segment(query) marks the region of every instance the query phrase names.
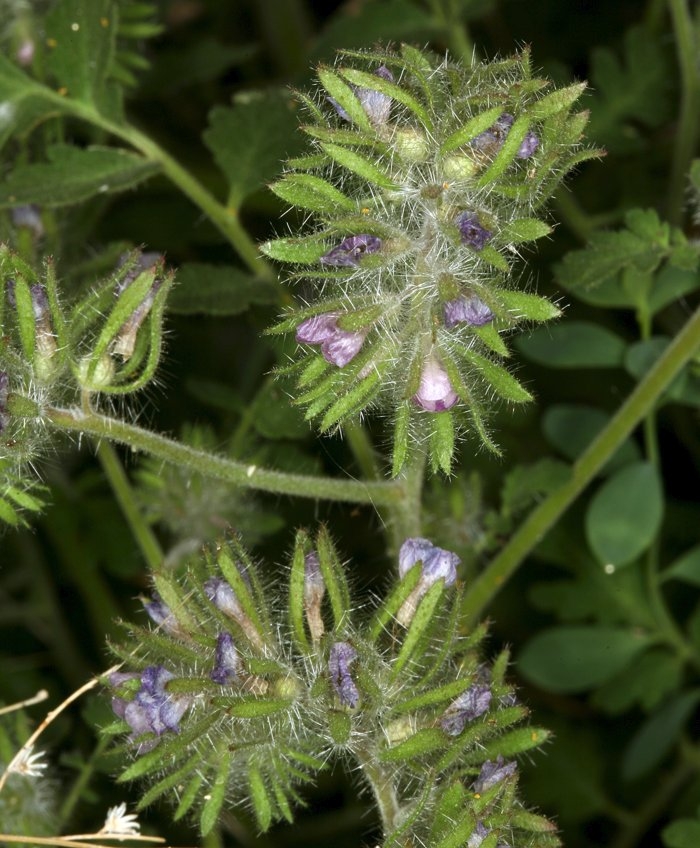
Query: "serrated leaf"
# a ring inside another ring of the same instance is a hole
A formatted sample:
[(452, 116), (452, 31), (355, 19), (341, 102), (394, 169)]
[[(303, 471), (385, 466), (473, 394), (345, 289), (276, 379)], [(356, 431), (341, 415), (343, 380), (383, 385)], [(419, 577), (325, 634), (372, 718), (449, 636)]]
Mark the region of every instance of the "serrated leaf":
[(82, 202), (95, 196), (117, 192), (132, 188), (159, 172), (159, 165), (140, 156), (117, 148), (96, 147), (82, 148), (64, 144), (51, 146), (47, 150), (48, 162), (19, 165), (11, 172), (0, 186), (0, 209), (27, 204), (36, 204), (49, 207), (58, 207)]
[(621, 469), (608, 479), (595, 494), (587, 509), (585, 519), (586, 537), (591, 548), (602, 565), (624, 566), (632, 562), (647, 549), (659, 532), (664, 510), (663, 492), (657, 469), (650, 462), (638, 462)]
[(267, 305), (279, 303), (281, 292), (278, 284), (270, 280), (256, 277), (234, 266), (228, 265), (214, 265), (203, 263), (184, 263), (177, 272), (177, 283), (169, 294), (167, 306), (169, 311), (178, 314), (202, 314), (216, 316), (228, 316), (240, 314), (255, 305)]
[(215, 106), (209, 116), (209, 125), (203, 134), (203, 139), (228, 181), (228, 205), (236, 210), (248, 196), (261, 188), (282, 170), (282, 164), (285, 159), (300, 152), (302, 146), (296, 128), (295, 105), (286, 92), (250, 92), (238, 95), (231, 107)]
[(518, 338), (516, 345), (521, 352), (534, 362), (553, 368), (593, 368), (620, 367), (623, 362), (625, 343), (620, 337), (606, 328), (594, 323), (581, 321), (568, 321), (556, 326), (537, 328), (529, 334)]
[(518, 670), (529, 681), (549, 691), (557, 693), (572, 693), (585, 691), (604, 682), (620, 671), (648, 646), (649, 638), (631, 629), (591, 626), (574, 627), (562, 626), (542, 631), (527, 643), (517, 661)]
[(355, 211), (355, 203), (334, 186), (321, 178), (311, 174), (289, 174), (270, 186), (271, 190), (279, 197), (294, 206), (311, 211), (336, 214), (341, 209), (349, 211)]

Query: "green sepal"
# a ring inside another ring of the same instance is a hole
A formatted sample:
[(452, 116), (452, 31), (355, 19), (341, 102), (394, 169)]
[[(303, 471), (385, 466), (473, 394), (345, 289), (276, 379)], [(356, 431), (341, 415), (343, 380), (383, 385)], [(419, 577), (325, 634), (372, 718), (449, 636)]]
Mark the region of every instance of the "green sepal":
[(488, 244), (478, 251), (473, 252), (481, 258), (481, 259), (500, 271), (508, 273), (510, 270), (510, 266), (507, 259), (494, 247)]
[(461, 678), (398, 703), (390, 709), (389, 715), (394, 716), (445, 703), (447, 701), (452, 701), (469, 688), (473, 681), (469, 678)]
[(220, 754), (221, 758), (213, 781), (208, 788), (200, 816), (200, 833), (205, 836), (212, 830), (218, 819), (222, 809), (226, 794), (229, 773), (231, 768), (231, 754)]
[(461, 782), (455, 779), (446, 787), (441, 789), (433, 815), (433, 820), (430, 833), (431, 839), (432, 845), (447, 832), (452, 832), (454, 824), (462, 814), (469, 801), (469, 795)]
[[(376, 137), (353, 131), (349, 129), (328, 127), (323, 125), (308, 125), (301, 128), (303, 132), (315, 139), (326, 142), (355, 147), (368, 147), (378, 152), (385, 152), (387, 149), (387, 144)], [(326, 163), (322, 156), (322, 164)]]
[(373, 370), (343, 396), (330, 406), (320, 422), (319, 428), (322, 433), (329, 430), (344, 419), (362, 411), (371, 401), (378, 391), (381, 383), (381, 375)]
[(329, 732), (333, 741), (337, 745), (345, 745), (348, 741), (350, 737), (352, 729), (352, 721), (351, 717), (346, 711), (334, 710), (328, 710), (327, 718)]
[(561, 316), (561, 310), (553, 303), (545, 297), (529, 293), (504, 289), (499, 292), (498, 297), (505, 308), (510, 312), (515, 313), (515, 320), (527, 320), (542, 322), (555, 319)]
[(585, 83), (576, 83), (566, 87), (553, 91), (536, 101), (526, 108), (526, 112), (529, 117), (534, 120), (542, 120), (571, 107), (572, 104), (582, 95), (588, 85)]
[(398, 476), (402, 469), (406, 461), (409, 447), (409, 428), (411, 413), (410, 401), (404, 401), (397, 407), (394, 427), (392, 459), (392, 477)]
[(368, 633), (369, 639), (376, 643), (385, 631), (389, 622), (393, 621), (398, 612), (419, 581), (422, 573), (422, 563), (416, 563), (403, 577), (396, 585), (384, 602), (376, 611), (369, 626)]
[(195, 774), (201, 763), (201, 754), (198, 752), (191, 757), (179, 768), (172, 772), (152, 786), (147, 792), (139, 798), (136, 807), (137, 812), (144, 809), (165, 793), (174, 789), (184, 781), (190, 773)]
[(498, 365), (487, 358), (476, 353), (465, 346), (461, 346), (460, 351), (467, 361), (477, 369), (488, 383), (490, 388), (501, 398), (514, 403), (523, 403), (532, 401), (533, 397), (506, 369)]
[(199, 628), (195, 620), (190, 614), (187, 604), (183, 602), (179, 584), (171, 572), (160, 571), (153, 574), (153, 582), (156, 590), (163, 601), (169, 608), (183, 632), (183, 637), (198, 633)]
[(533, 833), (552, 833), (557, 831), (557, 826), (545, 817), (523, 809), (514, 811), (511, 816), (511, 822), (514, 827)]
[(305, 619), (304, 587), (305, 581), (305, 557), (311, 548), (309, 536), (304, 530), (299, 530), (296, 536), (294, 552), (292, 558), (289, 582), (289, 611), (292, 633), (297, 649), (304, 653), (308, 653), (311, 649), (311, 644), (306, 632)]
[(498, 757), (511, 758), (516, 755), (540, 746), (545, 743), (551, 735), (550, 731), (543, 728), (531, 727), (523, 727), (509, 732), (486, 743), (479, 755), (481, 759), (494, 759)]
[[(265, 634), (267, 629), (260, 613), (262, 602), (258, 592), (258, 597), (254, 597), (246, 581), (225, 547), (218, 551), (216, 559), (223, 575), (233, 590), (237, 600), (248, 619), (253, 623), (261, 637)], [(246, 572), (255, 586), (256, 572), (242, 548), (234, 540), (233, 545), (235, 553), (248, 568)]]
[(181, 794), (179, 803), (173, 815), (173, 821), (178, 821), (186, 815), (193, 805), (199, 793), (204, 781), (203, 775), (195, 773)]
[(352, 123), (369, 133), (375, 132), (364, 109), (353, 89), (333, 71), (326, 67), (319, 67), (317, 74), (320, 82), (334, 101), (346, 112)]
[(32, 299), (29, 285), (23, 277), (17, 277), (14, 282), (15, 308), (17, 328), (22, 349), (25, 359), (28, 363), (33, 363), (36, 349), (36, 326)]
[(329, 598), (336, 631), (341, 631), (349, 622), (351, 604), (349, 590), (344, 569), (338, 557), (326, 526), (321, 526), (316, 538), (316, 550), (319, 560), (319, 565)]
[(323, 356), (316, 355), (309, 358), (309, 361), (302, 372), (297, 381), (297, 384), (300, 389), (311, 384), (322, 377), (323, 375), (328, 373), (332, 366)]
[(394, 681), (413, 656), (431, 627), (435, 626), (434, 614), (443, 595), (445, 589), (444, 580), (440, 579), (431, 586), (420, 601), (411, 620), (400, 650), (392, 665), (392, 677)]
[[(469, 808), (453, 825), (448, 834), (437, 843), (433, 844), (432, 848), (465, 848), (469, 845), (470, 838), (475, 832), (477, 821), (474, 812)], [(498, 840), (498, 833), (492, 830), (484, 839), (479, 842), (480, 848), (495, 848)]]
[(467, 406), (469, 415), (474, 429), (484, 446), (497, 456), (501, 456), (501, 451), (497, 444), (492, 440), (488, 432), (480, 404), (469, 389), (455, 363), (442, 351), (443, 364), (454, 389)]
[[(283, 817), (288, 823), (292, 824), (294, 819), (292, 810), (289, 804), (288, 799), (279, 783), (274, 782), (272, 787), (275, 797), (276, 804)], [(294, 792), (294, 798), (298, 797)]]
[(288, 710), (293, 702), (289, 699), (268, 699), (260, 697), (254, 697), (249, 699), (221, 696), (217, 696), (211, 699), (212, 705), (225, 708), (227, 714), (235, 718), (248, 719), (262, 718)]
[(466, 121), (459, 129), (444, 140), (440, 147), (440, 151), (443, 155), (452, 151), (466, 144), (473, 139), (490, 128), (498, 119), (503, 112), (503, 107), (499, 105), (475, 116)]
[(384, 305), (374, 305), (369, 307), (358, 309), (344, 314), (338, 317), (337, 321), (337, 325), (341, 330), (354, 331), (361, 330), (371, 325), (380, 319), (385, 311)]
[(336, 144), (328, 143), (321, 143), (321, 147), (328, 156), (347, 170), (357, 175), (369, 183), (388, 190), (396, 190), (398, 187), (388, 174), (357, 152)]
[(509, 358), (511, 353), (498, 331), (492, 322), (481, 327), (473, 328), (473, 331), (487, 348), (502, 357)]
[(505, 138), (501, 147), (493, 161), (477, 181), (477, 187), (482, 188), (502, 177), (507, 168), (513, 163), (521, 144), (530, 128), (530, 117), (526, 115), (520, 115), (514, 122)]
[(440, 728), (425, 728), (418, 731), (407, 739), (381, 752), (379, 757), (382, 762), (399, 762), (412, 760), (445, 748), (450, 744), (450, 740)]
[(256, 764), (250, 763), (248, 769), (248, 778), (249, 794), (253, 804), (253, 808), (257, 822), (263, 832), (269, 829), (273, 816), (273, 808), (262, 776)]
[(504, 243), (517, 244), (535, 240), (552, 234), (552, 229), (549, 225), (537, 218), (519, 218), (509, 222), (506, 226), (502, 228), (498, 235), (499, 241)]
[(352, 68), (341, 68), (340, 72), (344, 78), (354, 85), (387, 95), (408, 108), (430, 133), (433, 128), (433, 124), (428, 112), (422, 104), (407, 91), (396, 83), (389, 81), (378, 75)]
[(431, 415), (433, 427), (430, 442), (430, 463), (433, 471), (442, 470), (448, 477), (451, 472), (451, 466), (455, 444), (455, 435), (453, 417), (449, 412), (441, 412)]
[(292, 238), (279, 238), (267, 241), (260, 245), (259, 250), (272, 259), (293, 264), (307, 264), (316, 263), (328, 249), (327, 242), (315, 235), (306, 237)]
[(498, 755), (488, 756), (484, 753), (484, 742), (505, 728), (521, 721), (529, 715), (527, 709), (522, 706), (514, 706), (491, 712), (472, 722), (457, 736), (451, 738), (451, 745), (436, 765), (437, 771), (444, 772), (456, 763), (475, 764), (481, 765), (485, 759), (493, 759)]
[(355, 211), (355, 203), (338, 189), (327, 181), (315, 175), (302, 173), (286, 174), (282, 179), (270, 185), (271, 190), (279, 197), (293, 206), (315, 212), (333, 214), (339, 209), (350, 211)]

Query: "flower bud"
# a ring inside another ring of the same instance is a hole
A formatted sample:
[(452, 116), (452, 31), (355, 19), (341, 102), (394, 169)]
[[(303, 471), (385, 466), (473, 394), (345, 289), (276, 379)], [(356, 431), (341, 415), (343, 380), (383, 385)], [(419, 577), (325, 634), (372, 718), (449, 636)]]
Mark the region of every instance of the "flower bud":
[(163, 284), (164, 280), (156, 276), (157, 265), (162, 262), (162, 255), (152, 252), (139, 255), (135, 266), (120, 281), (115, 288), (115, 294), (119, 297), (125, 292), (127, 288), (143, 274), (151, 273), (152, 284), (141, 301), (133, 311), (131, 315), (116, 334), (112, 347), (112, 353), (121, 357), (124, 362), (128, 361), (133, 355), (139, 329), (147, 317), (155, 301), (156, 295)]
[(478, 793), (482, 793), (491, 788), (503, 780), (513, 775), (517, 772), (517, 763), (514, 761), (504, 762), (504, 758), (499, 755), (495, 761), (487, 761), (483, 763), (478, 777), (473, 785), (474, 792)]
[[(370, 121), (374, 125), (379, 127), (387, 123), (390, 116), (392, 101), (390, 96), (368, 88), (353, 86), (354, 91)], [(338, 114), (343, 120), (352, 121), (347, 113), (332, 97), (327, 98)], [(375, 71), (375, 75), (393, 83), (393, 76), (390, 70), (383, 65)]]
[(442, 412), (448, 410), (458, 402), (458, 396), (452, 386), (448, 374), (437, 359), (432, 354), (426, 361), (421, 372), (420, 383), (418, 391), (413, 398), (414, 402), (427, 411), (434, 412)]
[(226, 632), (222, 632), (217, 636), (214, 667), (210, 675), (211, 679), (215, 682), (224, 685), (228, 684), (234, 681), (238, 676), (240, 668), (240, 659), (232, 636)]
[(336, 323), (340, 313), (326, 313), (309, 318), (302, 322), (297, 329), (296, 340), (301, 343), (312, 344), (319, 344), (325, 360), (341, 368), (349, 363), (359, 352), (367, 334), (368, 330), (347, 331), (339, 328)]
[(461, 296), (444, 304), (444, 314), (445, 326), (449, 329), (454, 328), (457, 324), (462, 323), (478, 327), (483, 326), (491, 322), (495, 316), (488, 306), (476, 296), (467, 297)]
[(419, 562), (422, 566), (421, 576), (418, 583), (401, 607), (396, 616), (398, 622), (404, 626), (408, 626), (414, 615), (420, 601), (433, 584), (440, 580), (444, 581), (445, 586), (451, 586), (457, 581), (457, 566), (462, 562), (456, 554), (436, 546), (427, 539), (420, 537), (406, 539), (399, 550), (399, 576), (404, 577), (411, 568)]
[(351, 664), (357, 659), (357, 651), (349, 642), (336, 642), (331, 648), (328, 663), (328, 669), (333, 687), (341, 704), (352, 709), (357, 707), (360, 697), (359, 691), (351, 676), (349, 669)]
[(491, 689), (487, 686), (476, 684), (471, 686), (449, 705), (440, 722), (442, 728), (448, 735), (457, 736), (462, 732), (467, 723), (477, 718), (486, 712), (489, 708), (492, 696)]
[(213, 577), (206, 581), (204, 585), (205, 594), (217, 609), (237, 622), (246, 636), (256, 648), (261, 649), (264, 643), (261, 635), (242, 607), (233, 589), (223, 578)]
[(310, 633), (313, 641), (318, 643), (325, 630), (321, 612), (321, 605), (326, 590), (317, 553), (313, 551), (305, 555), (304, 590), (304, 609)]
[(340, 267), (357, 267), (362, 256), (378, 252), (382, 246), (382, 239), (376, 236), (365, 234), (360, 234), (346, 237), (342, 242), (320, 257), (319, 261), (325, 265)]

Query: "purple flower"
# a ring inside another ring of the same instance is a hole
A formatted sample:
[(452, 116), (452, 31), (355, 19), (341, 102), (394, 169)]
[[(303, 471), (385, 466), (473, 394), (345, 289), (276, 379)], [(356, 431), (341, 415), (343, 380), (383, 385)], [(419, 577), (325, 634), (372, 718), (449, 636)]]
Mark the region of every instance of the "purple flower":
[(467, 844), (467, 848), (479, 848), (490, 833), (492, 831), (481, 822), (477, 822), (474, 829), (468, 839)]
[(163, 255), (157, 252), (149, 252), (137, 253), (135, 257), (133, 253), (126, 252), (121, 255), (117, 263), (117, 268), (121, 268), (128, 263), (131, 258), (134, 257), (134, 262), (131, 268), (115, 286), (115, 295), (118, 296), (145, 271), (149, 270), (159, 263), (163, 261)]
[(205, 582), (204, 587), (205, 593), (208, 599), (221, 611), (235, 620), (240, 619), (244, 614), (243, 610), (233, 589), (228, 582), (221, 578), (217, 577), (212, 577)]
[[(164, 282), (162, 278), (156, 275), (158, 265), (162, 262), (163, 257), (158, 253), (153, 252), (140, 254), (137, 258), (135, 264), (119, 282), (115, 288), (115, 294), (119, 296), (142, 274), (150, 271), (152, 283), (145, 295), (119, 330), (115, 338), (112, 348), (112, 352), (122, 357), (123, 361), (128, 361), (133, 354), (139, 329), (147, 317), (154, 303), (158, 291)], [(121, 265), (128, 259), (128, 254), (124, 254), (121, 259)]]
[(533, 155), (539, 146), (539, 138), (531, 131), (528, 132), (521, 143), (515, 157), (521, 159), (526, 159)]
[(43, 237), (45, 233), (44, 225), (40, 216), (40, 206), (33, 204), (28, 204), (15, 207), (11, 210), (11, 219), (14, 226), (26, 228), (30, 230), (35, 238), (39, 239)]
[(476, 213), (468, 211), (459, 214), (455, 219), (455, 223), (459, 230), (462, 243), (478, 251), (482, 250), (486, 243), (491, 240), (493, 233), (482, 226)]
[(214, 667), (210, 675), (211, 679), (215, 682), (224, 685), (228, 684), (237, 678), (240, 664), (239, 656), (232, 637), (228, 632), (221, 632), (217, 638), (215, 653)]
[(357, 658), (357, 652), (349, 642), (335, 642), (331, 648), (328, 663), (328, 668), (332, 684), (342, 705), (352, 708), (357, 706), (360, 696), (357, 687), (350, 674), (349, 667)]
[(462, 562), (457, 555), (435, 545), (427, 539), (420, 537), (413, 537), (406, 540), (402, 545), (399, 552), (399, 575), (403, 578), (406, 574), (416, 563), (421, 562), (423, 566), (421, 580), (425, 580), (428, 588), (439, 579), (443, 579), (448, 586), (454, 584), (457, 578), (456, 566)]
[(318, 259), (323, 264), (338, 267), (357, 267), (362, 256), (378, 252), (382, 246), (382, 238), (368, 234), (360, 234), (347, 237), (340, 243)]
[[(489, 155), (495, 155), (501, 148), (514, 122), (514, 116), (508, 113), (503, 113), (491, 127), (471, 141), (471, 146)], [(521, 159), (529, 158), (535, 151), (539, 145), (539, 139), (532, 131), (528, 131), (515, 156)]]
[(492, 695), (489, 687), (477, 684), (470, 687), (451, 703), (445, 712), (441, 720), (441, 727), (448, 735), (457, 736), (462, 732), (466, 724), (482, 715), (488, 710)]
[(458, 396), (453, 388), (448, 375), (438, 360), (432, 354), (424, 364), (418, 391), (413, 398), (414, 402), (426, 410), (432, 412), (440, 412), (448, 410), (458, 401)]
[(461, 296), (444, 304), (444, 314), (445, 326), (450, 330), (460, 323), (479, 327), (490, 323), (494, 317), (493, 313), (489, 307), (476, 296), (467, 297)]
[(182, 631), (176, 619), (168, 605), (164, 602), (156, 592), (151, 601), (142, 600), (145, 611), (156, 625), (170, 635), (182, 636)]
[[(131, 700), (118, 697), (112, 698), (112, 708), (116, 715), (126, 721), (132, 729), (132, 740), (147, 733), (152, 733), (159, 736), (166, 732), (179, 732), (179, 722), (190, 705), (191, 700), (189, 696), (172, 696), (167, 692), (165, 686), (175, 676), (163, 666), (149, 666), (140, 674), (141, 686)], [(111, 675), (110, 683), (118, 685), (139, 675)], [(141, 745), (140, 752), (151, 749), (153, 745), (146, 742)]]
[[(357, 87), (353, 86), (353, 90), (369, 119), (374, 125), (382, 125), (386, 123), (390, 116), (392, 100), (390, 96), (369, 88)], [(351, 121), (350, 116), (334, 98), (330, 97), (328, 99), (342, 120)], [(374, 74), (392, 83), (394, 78), (390, 70), (384, 66), (380, 66)]]
[(499, 755), (495, 761), (487, 761), (483, 764), (478, 777), (474, 783), (473, 788), (476, 793), (482, 793), (489, 789), (508, 777), (512, 776), (517, 770), (517, 763), (514, 761), (504, 762), (503, 757)]
[(304, 594), (304, 605), (308, 626), (314, 641), (318, 641), (324, 633), (324, 627), (321, 610), (321, 606), (326, 590), (318, 556), (314, 550), (305, 555)]
[(312, 344), (320, 344), (323, 357), (332, 364), (342, 367), (350, 362), (359, 352), (362, 346), (368, 330), (349, 331), (343, 330), (337, 326), (338, 313), (332, 312), (318, 315), (305, 320), (298, 327), (296, 333), (296, 340), (301, 343)]

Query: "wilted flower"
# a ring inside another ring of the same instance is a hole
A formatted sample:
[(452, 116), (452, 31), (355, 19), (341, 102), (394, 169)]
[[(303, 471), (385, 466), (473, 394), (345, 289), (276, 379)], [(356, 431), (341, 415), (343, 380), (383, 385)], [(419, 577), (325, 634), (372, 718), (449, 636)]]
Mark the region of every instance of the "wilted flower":
[(459, 214), (455, 219), (455, 223), (459, 230), (461, 242), (466, 245), (478, 251), (482, 250), (485, 245), (492, 238), (493, 233), (482, 225), (476, 212), (466, 211)]
[(328, 668), (332, 684), (341, 703), (346, 707), (354, 708), (358, 705), (360, 696), (357, 687), (350, 674), (349, 667), (357, 658), (357, 652), (349, 642), (336, 642), (331, 648), (328, 663)]
[(304, 608), (310, 632), (313, 640), (318, 641), (324, 633), (324, 626), (321, 613), (321, 605), (326, 589), (317, 553), (311, 550), (305, 557), (304, 590)]
[(418, 392), (413, 397), (414, 402), (427, 411), (434, 412), (440, 412), (448, 410), (458, 401), (458, 396), (453, 388), (448, 375), (439, 361), (432, 354), (426, 360), (422, 370)]
[[(472, 140), (471, 145), (481, 151), (489, 155), (495, 155), (501, 148), (514, 122), (514, 116), (504, 112), (490, 128)], [(530, 130), (521, 143), (515, 157), (522, 159), (529, 158), (535, 151), (539, 145), (539, 138)]]
[(338, 267), (357, 267), (362, 256), (378, 252), (382, 246), (382, 238), (368, 234), (360, 234), (347, 237), (340, 243), (318, 259), (323, 264)]
[(244, 610), (230, 584), (222, 578), (214, 577), (207, 580), (204, 585), (205, 594), (212, 603), (222, 612), (237, 622), (249, 640), (258, 648), (262, 647), (263, 640), (256, 627)]
[(441, 727), (448, 735), (455, 736), (459, 735), (467, 723), (479, 717), (488, 710), (492, 696), (489, 687), (477, 684), (471, 686), (450, 704), (441, 720)]
[(348, 331), (342, 329), (337, 326), (338, 313), (332, 312), (318, 315), (305, 320), (298, 327), (296, 333), (296, 340), (301, 343), (321, 345), (321, 351), (325, 360), (341, 368), (350, 362), (360, 351), (368, 330)]
[(494, 316), (490, 308), (476, 296), (466, 297), (462, 296), (444, 303), (444, 314), (445, 326), (450, 329), (461, 323), (479, 327), (489, 323), (493, 320)]
[(217, 638), (214, 668), (210, 675), (211, 679), (215, 682), (224, 685), (229, 683), (237, 678), (240, 661), (232, 636), (226, 632), (221, 632)]
[[(152, 733), (159, 736), (166, 732), (178, 732), (180, 720), (190, 705), (191, 699), (187, 696), (171, 696), (164, 686), (175, 676), (163, 666), (148, 666), (140, 675), (141, 687), (135, 694), (132, 700), (116, 697), (112, 699), (112, 708), (116, 715), (126, 721), (132, 729), (132, 740), (147, 733)], [(142, 742), (141, 752), (150, 749), (154, 745)], [(113, 684), (114, 674), (110, 680)]]
[(404, 577), (411, 568), (419, 562), (423, 565), (419, 581), (398, 612), (396, 617), (398, 622), (405, 627), (410, 623), (420, 601), (429, 589), (439, 580), (443, 580), (446, 586), (453, 585), (457, 578), (456, 566), (462, 561), (456, 554), (436, 546), (427, 539), (420, 537), (414, 537), (406, 540), (402, 545), (399, 552), (399, 577)]
[[(376, 126), (380, 126), (386, 123), (390, 117), (392, 98), (387, 95), (373, 89), (353, 86), (354, 92), (371, 122)], [(382, 66), (375, 71), (375, 75), (393, 83), (394, 78), (390, 70), (386, 66)], [(329, 101), (342, 119), (347, 121), (351, 121), (350, 117), (335, 99), (328, 97)]]
[[(138, 331), (145, 320), (155, 301), (156, 296), (164, 281), (162, 277), (156, 276), (156, 270), (152, 270), (152, 284), (130, 316), (124, 323), (116, 335), (111, 351), (126, 361), (130, 359), (134, 352)], [(119, 296), (142, 274), (150, 271), (162, 261), (162, 255), (153, 252), (139, 255), (133, 268), (120, 280), (115, 289), (115, 293)]]
[(514, 761), (504, 762), (503, 757), (499, 755), (495, 761), (487, 761), (483, 764), (477, 779), (473, 784), (473, 788), (476, 793), (482, 793), (508, 777), (512, 776), (517, 770), (517, 763)]
[(176, 619), (168, 605), (155, 593), (153, 599), (149, 601), (141, 599), (145, 610), (153, 622), (160, 628), (169, 634), (177, 636), (182, 635), (182, 631)]
[(105, 835), (113, 835), (136, 836), (140, 835), (140, 827), (136, 814), (126, 814), (126, 804), (122, 803), (108, 809), (104, 825), (98, 834)]
[(476, 824), (474, 829), (468, 839), (467, 844), (467, 848), (479, 848), (488, 835), (490, 834), (491, 830), (485, 826), (482, 822), (478, 821)]

